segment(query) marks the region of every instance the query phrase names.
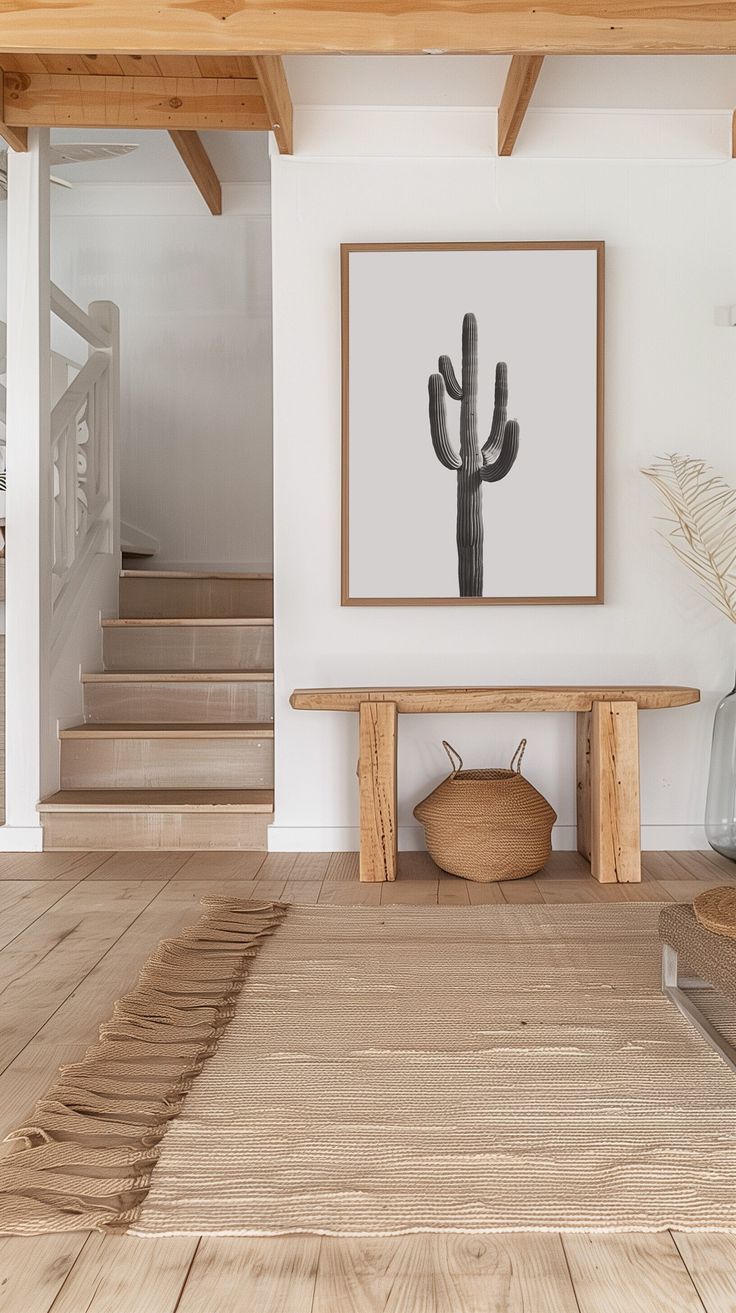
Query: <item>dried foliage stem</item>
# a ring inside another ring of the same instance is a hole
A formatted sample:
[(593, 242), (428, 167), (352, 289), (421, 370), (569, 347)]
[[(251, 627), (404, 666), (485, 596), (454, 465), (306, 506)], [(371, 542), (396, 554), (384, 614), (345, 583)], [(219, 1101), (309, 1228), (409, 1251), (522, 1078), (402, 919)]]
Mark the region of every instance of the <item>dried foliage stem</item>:
[(720, 612), (736, 624), (736, 489), (731, 487), (702, 460), (670, 454), (659, 459), (641, 472), (652, 482), (665, 505), (668, 514), (661, 518), (667, 527), (660, 532), (680, 561), (696, 575), (705, 594)]

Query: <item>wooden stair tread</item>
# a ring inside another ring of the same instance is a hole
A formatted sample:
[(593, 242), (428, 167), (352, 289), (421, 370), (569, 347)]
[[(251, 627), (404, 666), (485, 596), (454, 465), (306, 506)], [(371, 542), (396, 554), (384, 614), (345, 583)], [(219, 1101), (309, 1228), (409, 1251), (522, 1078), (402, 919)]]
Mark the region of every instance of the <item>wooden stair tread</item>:
[(273, 772), (273, 654), (272, 573), (219, 570), (155, 570), (123, 568), (119, 575), (119, 615), (101, 620), (103, 669), (83, 673), (85, 721), (59, 730), (61, 786), (37, 804), (48, 850), (131, 851), (266, 851), (274, 809)]
[(273, 789), (86, 789), (82, 790), (60, 790), (41, 800), (37, 809), (43, 813), (71, 811), (82, 812), (211, 812), (273, 813)]
[(81, 677), (82, 683), (126, 682), (137, 683), (176, 682), (273, 682), (274, 676), (273, 671), (232, 671), (186, 670), (169, 672), (155, 671), (109, 671), (84, 673)]
[(213, 579), (236, 580), (273, 580), (273, 574), (269, 572), (258, 573), (254, 572), (204, 571), (180, 571), (124, 569), (120, 571), (120, 577), (171, 579)]
[(115, 723), (95, 722), (79, 724), (60, 730), (59, 737), (63, 739), (114, 738), (152, 739), (157, 738), (171, 739), (212, 738), (272, 738), (274, 734), (273, 723), (243, 723), (233, 722), (213, 723), (207, 722), (163, 723)]
[(101, 620), (102, 628), (149, 627), (179, 627), (183, 626), (202, 627), (272, 626), (274, 622), (273, 617), (127, 617), (125, 618), (109, 618)]

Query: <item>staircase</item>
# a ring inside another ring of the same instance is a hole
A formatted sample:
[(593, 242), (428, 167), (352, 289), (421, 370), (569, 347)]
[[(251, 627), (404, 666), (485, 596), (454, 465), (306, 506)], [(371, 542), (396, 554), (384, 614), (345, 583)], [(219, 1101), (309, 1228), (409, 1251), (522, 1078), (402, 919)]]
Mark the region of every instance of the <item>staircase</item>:
[(60, 790), (39, 803), (46, 849), (159, 849), (264, 850), (273, 810), (273, 633), (272, 579), (271, 575), (123, 570), (120, 577), (119, 619), (102, 620), (103, 672), (83, 674), (84, 723), (60, 731)]

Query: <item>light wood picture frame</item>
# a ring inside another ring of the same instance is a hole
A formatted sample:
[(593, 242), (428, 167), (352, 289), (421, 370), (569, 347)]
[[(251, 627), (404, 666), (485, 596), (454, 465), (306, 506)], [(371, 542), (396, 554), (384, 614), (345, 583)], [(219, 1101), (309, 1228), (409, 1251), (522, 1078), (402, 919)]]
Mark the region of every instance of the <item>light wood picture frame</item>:
[(602, 240), (545, 242), (405, 243), (346, 243), (341, 246), (342, 371), (342, 525), (341, 604), (347, 606), (568, 605), (602, 604), (604, 597), (603, 526), (604, 285), (605, 244)]

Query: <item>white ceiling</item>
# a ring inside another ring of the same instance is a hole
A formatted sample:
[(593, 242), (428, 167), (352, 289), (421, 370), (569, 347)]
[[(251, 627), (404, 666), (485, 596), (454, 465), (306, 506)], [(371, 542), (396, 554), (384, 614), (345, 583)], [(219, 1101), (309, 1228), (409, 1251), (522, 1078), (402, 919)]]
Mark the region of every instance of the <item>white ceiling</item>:
[[(358, 106), (495, 107), (499, 102), (509, 63), (508, 57), (494, 56), (290, 56), (284, 60), (294, 105)], [(535, 109), (562, 108), (732, 111), (736, 106), (736, 56), (576, 57), (546, 57), (531, 103)], [(51, 139), (60, 142), (102, 141), (139, 142), (139, 149), (128, 156), (102, 162), (59, 167), (54, 172), (76, 183), (111, 184), (187, 183), (190, 177), (166, 133), (153, 131), (55, 129)], [(202, 138), (223, 184), (269, 182), (268, 141), (266, 133), (204, 132)]]

